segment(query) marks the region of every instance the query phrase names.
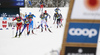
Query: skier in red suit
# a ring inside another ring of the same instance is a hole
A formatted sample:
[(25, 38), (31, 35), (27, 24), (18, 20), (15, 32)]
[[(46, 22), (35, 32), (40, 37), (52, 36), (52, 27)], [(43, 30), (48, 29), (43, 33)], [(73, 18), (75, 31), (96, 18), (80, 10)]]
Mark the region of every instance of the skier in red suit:
[(15, 15), (17, 16), (11, 21), (15, 21), (16, 19), (17, 23), (17, 28), (15, 37), (17, 37), (18, 31), (19, 29), (19, 34), (21, 32), (22, 22), (23, 19), (21, 19), (23, 18), (18, 15), (20, 14)]
[(46, 4), (42, 1), (40, 1), (40, 8), (39, 12), (42, 11), (43, 13), (43, 8), (45, 5)]

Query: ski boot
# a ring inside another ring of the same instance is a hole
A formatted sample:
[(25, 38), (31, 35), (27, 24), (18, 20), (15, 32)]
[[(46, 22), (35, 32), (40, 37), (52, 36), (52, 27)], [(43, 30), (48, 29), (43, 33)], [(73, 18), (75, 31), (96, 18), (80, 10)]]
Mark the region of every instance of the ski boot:
[(19, 38), (21, 36), (22, 32), (20, 32), (19, 34)]
[(41, 28), (41, 32), (43, 32), (43, 28)]
[(17, 33), (16, 32), (15, 39), (17, 37)]
[(46, 31), (47, 31), (46, 27), (45, 30)]
[(31, 34), (30, 33), (30, 32), (31, 31), (27, 32), (27, 35)]
[(32, 34), (34, 34), (33, 30), (32, 29)]
[(48, 27), (49, 32), (51, 32), (51, 31)]
[(59, 27), (61, 28), (61, 24)]
[(57, 27), (58, 29), (58, 26)]

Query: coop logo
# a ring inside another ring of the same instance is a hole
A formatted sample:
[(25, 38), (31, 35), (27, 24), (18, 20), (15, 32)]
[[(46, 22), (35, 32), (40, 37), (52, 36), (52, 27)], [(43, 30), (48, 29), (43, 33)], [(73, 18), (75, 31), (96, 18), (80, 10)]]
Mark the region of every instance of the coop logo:
[(69, 30), (69, 34), (73, 36), (77, 35), (75, 36), (82, 36), (80, 35), (87, 36), (90, 38), (95, 37), (97, 34), (97, 30), (95, 29), (91, 29), (83, 28), (85, 29), (77, 28), (72, 28)]
[(78, 51), (78, 53), (69, 53), (65, 55), (96, 55), (93, 53), (83, 53), (83, 49), (81, 48), (79, 48)]
[(98, 38), (99, 34), (100, 23), (99, 25), (99, 23), (70, 23), (69, 26), (69, 28), (66, 42), (81, 43), (97, 43)]

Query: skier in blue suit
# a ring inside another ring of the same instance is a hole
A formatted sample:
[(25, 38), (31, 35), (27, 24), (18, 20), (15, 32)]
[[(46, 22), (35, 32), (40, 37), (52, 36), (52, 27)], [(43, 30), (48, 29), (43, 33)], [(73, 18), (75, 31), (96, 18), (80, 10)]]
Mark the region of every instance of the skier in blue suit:
[(32, 8), (32, 5), (31, 0), (28, 0), (29, 3)]
[(31, 29), (32, 29), (32, 33), (34, 34), (33, 30), (33, 26), (34, 22), (33, 21), (33, 17), (37, 18), (36, 17), (34, 14), (31, 14), (31, 11), (28, 16), (30, 24), (29, 22), (29, 34)]

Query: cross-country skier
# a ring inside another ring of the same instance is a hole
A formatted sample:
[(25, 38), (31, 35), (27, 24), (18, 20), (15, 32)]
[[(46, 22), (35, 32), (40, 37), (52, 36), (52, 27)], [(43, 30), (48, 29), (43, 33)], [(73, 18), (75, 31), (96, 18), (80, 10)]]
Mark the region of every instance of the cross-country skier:
[(33, 26), (34, 22), (33, 21), (33, 17), (37, 18), (36, 17), (34, 14), (31, 14), (31, 11), (28, 16), (30, 22), (29, 25), (29, 35), (30, 33), (30, 29), (31, 29), (33, 34), (34, 34), (33, 30)]
[(23, 20), (22, 17), (19, 16), (19, 14), (16, 14), (16, 17), (11, 21), (17, 20), (17, 29), (15, 37), (17, 37), (18, 31), (19, 29), (19, 33), (21, 33), (22, 21)]
[[(44, 10), (46, 11), (42, 14), (45, 16), (46, 23), (47, 21), (48, 15), (50, 20), (51, 16), (47, 13), (47, 10)], [(39, 25), (37, 28), (39, 28), (41, 26)], [(46, 30), (46, 24), (45, 26), (45, 32)]]
[(51, 31), (49, 28), (45, 19), (45, 15), (43, 13), (40, 15), (41, 21), (41, 32), (43, 32), (43, 24), (44, 22), (46, 26), (48, 29), (50, 33)]
[(40, 3), (40, 8), (39, 12), (42, 11), (43, 13), (43, 8), (45, 5), (45, 3), (41, 0)]
[(24, 26), (21, 33), (19, 34), (19, 38), (20, 36), (23, 32), (26, 27), (27, 27), (27, 35), (29, 35), (29, 19), (26, 15), (25, 18), (27, 19), (23, 19), (24, 21)]
[[(47, 12), (47, 10), (45, 10), (44, 14), (46, 22), (47, 22), (47, 18), (49, 15), (49, 20), (51, 17)], [(45, 25), (45, 32), (46, 30), (46, 23)]]
[(58, 11), (61, 11), (58, 6), (54, 11), (58, 13)]

